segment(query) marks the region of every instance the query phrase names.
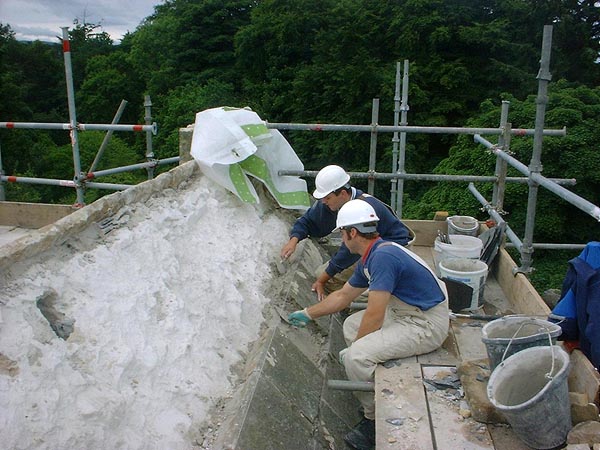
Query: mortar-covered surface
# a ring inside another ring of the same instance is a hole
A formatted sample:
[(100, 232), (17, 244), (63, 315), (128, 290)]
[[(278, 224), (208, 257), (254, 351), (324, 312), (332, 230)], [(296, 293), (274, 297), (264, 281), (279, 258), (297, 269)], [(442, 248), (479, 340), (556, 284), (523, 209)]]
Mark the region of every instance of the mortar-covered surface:
[(260, 205), (248, 205), (200, 175), (192, 161), (126, 191), (112, 194), (56, 222), (0, 247), (0, 425), (4, 448), (66, 448), (189, 449), (342, 448), (341, 435), (353, 425), (358, 405), (349, 392), (330, 392), (326, 387), (326, 376), (343, 377), (335, 356), (341, 340), (332, 336), (341, 330), (335, 320), (325, 319), (299, 330), (281, 320), (290, 312), (316, 300), (310, 289), (315, 270), (327, 255), (314, 241), (305, 240), (289, 263), (281, 264), (278, 256), (297, 213), (277, 208), (263, 191)]

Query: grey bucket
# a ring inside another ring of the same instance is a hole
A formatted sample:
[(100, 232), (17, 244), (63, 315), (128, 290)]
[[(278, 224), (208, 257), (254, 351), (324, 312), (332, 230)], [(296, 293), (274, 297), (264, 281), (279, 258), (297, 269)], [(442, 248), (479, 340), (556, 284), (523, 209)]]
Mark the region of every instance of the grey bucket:
[(477, 236), (479, 228), (479, 224), (476, 218), (468, 216), (459, 216), (451, 216), (446, 219), (448, 227), (448, 234), (453, 235), (462, 235)]
[(482, 340), (485, 345), (490, 364), (490, 370), (492, 370), (504, 359), (522, 350), (533, 347), (540, 346), (547, 346), (556, 343), (556, 338), (561, 334), (562, 330), (559, 325), (539, 318), (519, 316), (507, 316), (492, 321), (483, 326), (482, 331)]
[(541, 347), (534, 347), (523, 350), (509, 357), (496, 367), (489, 378), (487, 389), (487, 394), (490, 401), (506, 418), (516, 435), (526, 444), (535, 449), (550, 449), (563, 445), (572, 426), (567, 378), (570, 367), (569, 355), (557, 345)]

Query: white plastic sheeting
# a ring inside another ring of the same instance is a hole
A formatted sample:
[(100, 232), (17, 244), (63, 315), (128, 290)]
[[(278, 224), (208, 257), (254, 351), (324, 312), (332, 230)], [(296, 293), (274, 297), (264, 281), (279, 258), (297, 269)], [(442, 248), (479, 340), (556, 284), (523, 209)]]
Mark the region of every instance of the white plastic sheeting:
[(256, 113), (248, 109), (218, 107), (197, 113), (192, 137), (191, 154), (207, 176), (237, 195), (242, 200), (249, 203), (258, 203), (259, 198), (247, 175), (253, 176), (263, 182), (280, 206), (292, 209), (307, 209), (310, 205), (306, 182), (297, 176), (278, 176), (278, 170), (304, 170), (304, 166), (290, 145), (278, 131), (269, 129)]

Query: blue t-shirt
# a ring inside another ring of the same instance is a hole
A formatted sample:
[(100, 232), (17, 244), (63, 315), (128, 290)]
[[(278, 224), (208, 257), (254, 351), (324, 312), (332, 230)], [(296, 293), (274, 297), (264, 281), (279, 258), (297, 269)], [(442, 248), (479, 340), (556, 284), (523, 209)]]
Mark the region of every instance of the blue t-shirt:
[(417, 261), (402, 249), (392, 245), (382, 245), (385, 241), (379, 238), (373, 245), (366, 256), (366, 260), (361, 259), (355, 271), (349, 280), (349, 284), (355, 287), (363, 288), (367, 287), (371, 290), (389, 292), (406, 303), (417, 307), (423, 310), (427, 310), (444, 301), (445, 297), (433, 273)]
[[(332, 211), (320, 201), (316, 201), (295, 223), (290, 233), (290, 237), (297, 237), (300, 241), (310, 236), (315, 237), (323, 237), (329, 235), (336, 227), (337, 211)], [(395, 242), (401, 245), (406, 245), (411, 237), (408, 229), (388, 207), (388, 206), (376, 198), (365, 194), (360, 190), (352, 188), (352, 199), (360, 197), (372, 206), (380, 220), (377, 225), (377, 231), (383, 239)], [(351, 266), (359, 259), (359, 255), (351, 254), (343, 243), (338, 250), (332, 257), (326, 269), (327, 273), (332, 276)]]

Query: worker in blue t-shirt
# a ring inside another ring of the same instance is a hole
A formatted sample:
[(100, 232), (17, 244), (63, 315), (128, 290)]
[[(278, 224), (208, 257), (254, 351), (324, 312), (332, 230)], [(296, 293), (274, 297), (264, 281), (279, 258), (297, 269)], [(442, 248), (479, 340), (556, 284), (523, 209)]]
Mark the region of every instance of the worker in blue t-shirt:
[[(379, 217), (369, 203), (359, 200), (350, 200), (339, 210), (337, 222), (344, 244), (351, 253), (359, 255), (360, 259), (352, 276), (343, 287), (327, 296), (324, 300), (304, 309), (291, 313), (288, 318), (291, 324), (304, 327), (310, 320), (343, 310), (368, 288), (367, 308), (351, 315), (343, 323), (344, 338), (348, 347), (340, 352), (340, 362), (344, 365), (348, 379), (352, 381), (373, 381), (376, 365), (390, 360), (428, 353), (440, 347), (447, 337), (449, 325), (449, 313), (446, 287), (420, 257), (398, 244), (381, 239), (377, 231)], [(343, 438), (354, 449), (362, 450), (373, 449), (375, 442), (375, 409), (374, 392), (356, 391), (356, 395), (364, 408), (364, 419)]]
[[(341, 207), (349, 201), (355, 199), (360, 199), (370, 204), (374, 209), (379, 218), (377, 230), (383, 239), (407, 245), (411, 238), (411, 234), (408, 228), (404, 225), (387, 205), (376, 198), (362, 192), (349, 184), (350, 176), (340, 167), (336, 165), (329, 165), (320, 170), (315, 179), (316, 188), (313, 195), (318, 201), (309, 208), (293, 225), (288, 243), (281, 250), (281, 259), (287, 259), (293, 254), (299, 241), (309, 237), (323, 237), (328, 235), (336, 228), (336, 218)], [(340, 288), (352, 273), (354, 265), (358, 259), (358, 255), (351, 254), (343, 243), (339, 249), (325, 265), (319, 268), (316, 281), (312, 284), (312, 290), (316, 292), (320, 301), (328, 293)]]

